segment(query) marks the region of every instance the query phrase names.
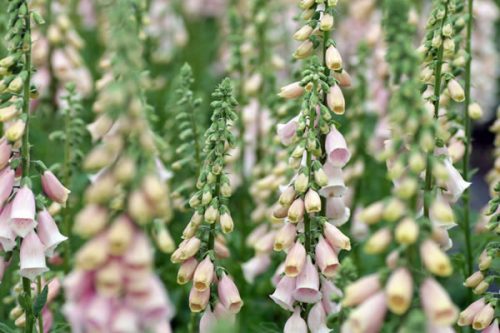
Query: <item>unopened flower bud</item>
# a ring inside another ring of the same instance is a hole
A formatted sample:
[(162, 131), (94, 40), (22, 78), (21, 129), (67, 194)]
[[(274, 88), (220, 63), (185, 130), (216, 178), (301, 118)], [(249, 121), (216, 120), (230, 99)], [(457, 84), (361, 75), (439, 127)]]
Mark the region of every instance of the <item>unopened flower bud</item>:
[(419, 232), (419, 228), (417, 224), (413, 219), (408, 217), (399, 222), (395, 230), (395, 235), (396, 241), (400, 244), (407, 245), (414, 244), (418, 236)]
[(307, 189), (309, 185), (309, 179), (307, 175), (303, 173), (300, 173), (295, 180), (294, 185), (295, 190), (299, 193), (304, 193)]
[(289, 186), (282, 192), (279, 198), (279, 204), (283, 206), (287, 206), (291, 205), (291, 204), (295, 198), (296, 194), (294, 187), (290, 186)]
[(220, 223), (222, 231), (222, 232), (226, 234), (232, 232), (234, 227), (234, 223), (232, 218), (230, 214), (226, 212), (227, 213), (223, 213), (220, 217)]
[(319, 26), (321, 31), (330, 31), (333, 27), (334, 23), (334, 19), (332, 15), (328, 13), (324, 13), (320, 20), (320, 26)]
[(326, 64), (329, 69), (336, 71), (341, 70), (343, 62), (342, 63), (342, 58), (338, 50), (332, 45), (327, 48), (326, 53)]
[(465, 99), (465, 95), (464, 91), (462, 87), (455, 79), (451, 79), (448, 83), (447, 87), (450, 94), (450, 97), (456, 102), (463, 102)]
[(288, 218), (291, 223), (297, 223), (301, 221), (304, 215), (304, 203), (302, 199), (301, 198), (297, 198), (292, 204), (288, 210), (288, 215), (287, 213)]
[(378, 254), (384, 252), (390, 244), (392, 239), (391, 232), (389, 228), (381, 228), (371, 236), (366, 243), (364, 249), (367, 254)]
[(205, 221), (210, 224), (215, 223), (215, 222), (219, 217), (219, 212), (217, 208), (215, 206), (211, 205), (206, 209), (206, 210), (204, 214)]
[(315, 190), (311, 189), (309, 189), (305, 196), (304, 203), (306, 211), (306, 212), (311, 213), (317, 212), (321, 211), (321, 199), (319, 195)]
[(303, 41), (307, 40), (313, 31), (313, 29), (310, 25), (306, 25), (302, 27), (297, 31), (295, 33), (293, 36), (294, 39), (298, 41)]
[(478, 120), (482, 118), (483, 114), (483, 112), (481, 106), (477, 103), (473, 103), (469, 105), (468, 109), (468, 113), (469, 117), (473, 120)]

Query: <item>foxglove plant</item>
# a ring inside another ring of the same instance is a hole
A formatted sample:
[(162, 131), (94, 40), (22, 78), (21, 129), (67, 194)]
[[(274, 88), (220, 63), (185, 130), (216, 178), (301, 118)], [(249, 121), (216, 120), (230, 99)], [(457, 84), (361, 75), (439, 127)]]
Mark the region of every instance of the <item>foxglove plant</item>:
[[(336, 288), (329, 279), (334, 277), (339, 268), (338, 253), (342, 250), (350, 250), (350, 240), (336, 227), (346, 222), (349, 217), (349, 211), (342, 198), (346, 188), (343, 181), (342, 169), (350, 159), (350, 153), (345, 140), (337, 128), (332, 114), (341, 115), (345, 112), (345, 101), (340, 87), (346, 83), (347, 75), (342, 66), (342, 59), (333, 41), (329, 39), (329, 34), (333, 27), (333, 15), (337, 1), (330, 1), (319, 4), (312, 1), (301, 1), (302, 17), (306, 22), (294, 35), (294, 39), (302, 42), (293, 55), (297, 59), (311, 58), (307, 68), (302, 73), (302, 80), (283, 87), (279, 95), (289, 100), (302, 96), (301, 112), (286, 124), (278, 126), (278, 134), (282, 143), (292, 148), (289, 163), (296, 171), (293, 182), (283, 190), (273, 213), (275, 218), (285, 220), (274, 241), (274, 250), (287, 252), (286, 259), (279, 269), (276, 278), (277, 283), (275, 292), (271, 296), (274, 302), (294, 314), (285, 323), (285, 332), (327, 331), (326, 318), (338, 309), (331, 300)], [(314, 54), (317, 48), (321, 51), (324, 63), (321, 65)], [(326, 203), (322, 202), (320, 195), (324, 196)], [(307, 322), (302, 318), (307, 316)]]
[(484, 247), (477, 261), (478, 265), (478, 269), (465, 280), (464, 286), (473, 289), (474, 294), (479, 296), (480, 298), (470, 304), (460, 313), (458, 321), (459, 326), (470, 326), (475, 330), (481, 330), (484, 332), (498, 332), (499, 326), (499, 317), (496, 311), (498, 308), (498, 292), (488, 290), (498, 275), (497, 263), (500, 249), (498, 242), (493, 240), (495, 236), (497, 239), (500, 232), (500, 227), (498, 211), (498, 207), (500, 203), (500, 183), (497, 182), (492, 194), (492, 199), (489, 203), (488, 210), (485, 214), (489, 221), (486, 227), (487, 232), (491, 233), (492, 238)]
[[(178, 174), (183, 170), (189, 169), (190, 173), (194, 172), (196, 174), (201, 169), (202, 161), (202, 151), (201, 134), (203, 121), (200, 116), (200, 109), (201, 99), (195, 97), (192, 88), (194, 80), (192, 70), (188, 64), (184, 64), (180, 71), (178, 87), (176, 90), (177, 100), (176, 104), (178, 111), (175, 117), (177, 122), (166, 121), (165, 125), (173, 128), (166, 128), (166, 132), (176, 133), (181, 141), (179, 145), (175, 150), (174, 156), (175, 160), (172, 164), (172, 169)], [(186, 205), (185, 192), (190, 193), (196, 185), (189, 179), (183, 179), (181, 183), (173, 184), (177, 187), (173, 194), (175, 206), (183, 210)], [(171, 137), (169, 141), (174, 141)]]
[(93, 80), (89, 70), (84, 61), (81, 53), (85, 46), (85, 43), (70, 19), (69, 14), (69, 5), (57, 0), (50, 0), (37, 6), (46, 20), (46, 24), (35, 30), (34, 35), (36, 42), (33, 47), (33, 62), (38, 69), (33, 77), (33, 81), (39, 86), (40, 93), (55, 110), (61, 102), (64, 90), (66, 84), (72, 83), (76, 86), (76, 90), (83, 96), (88, 96), (92, 93), (93, 87)]
[(235, 227), (228, 205), (228, 200), (231, 195), (231, 187), (225, 169), (227, 151), (235, 145), (235, 139), (230, 129), (237, 120), (235, 109), (237, 103), (233, 96), (231, 81), (226, 78), (216, 89), (212, 96), (214, 100), (211, 105), (214, 110), (211, 119), (211, 124), (205, 135), (204, 154), (205, 158), (201, 168), (196, 186), (198, 190), (193, 193), (189, 202), (194, 211), (190, 221), (186, 226), (183, 232), (183, 240), (171, 256), (172, 262), (181, 264), (177, 277), (177, 282), (182, 285), (192, 281), (192, 285), (189, 297), (189, 308), (193, 313), (203, 312), (200, 323), (200, 332), (213, 332), (217, 320), (229, 319), (240, 311), (243, 304), (237, 287), (219, 260), (229, 257), (229, 251), (225, 244), (224, 234), (231, 233)]
[[(46, 256), (52, 256), (57, 245), (67, 239), (59, 231), (57, 225), (46, 209), (47, 198), (52, 201), (64, 204), (68, 198), (69, 190), (64, 187), (54, 175), (41, 161), (31, 161), (31, 147), (29, 134), (30, 124), (30, 99), (36, 95), (36, 88), (32, 86), (32, 75), (33, 71), (31, 58), (32, 36), (32, 17), (37, 24), (43, 22), (39, 14), (30, 8), (27, 1), (9, 1), (7, 11), (9, 16), (8, 31), (6, 38), (9, 53), (7, 57), (0, 60), (0, 106), (1, 121), (4, 125), (4, 134), (1, 140), (2, 160), (1, 184), (0, 241), (2, 251), (8, 259), (19, 260), (23, 291), (19, 297), (24, 319), (16, 323), (24, 328), (26, 332), (32, 332), (36, 320), (40, 332), (44, 331), (43, 318), (40, 314), (41, 308), (34, 306), (47, 295), (42, 289), (41, 275), (49, 270), (46, 264)], [(45, 198), (40, 194), (35, 198), (33, 181), (39, 178)], [(36, 280), (37, 298), (33, 301), (31, 283)], [(36, 166), (37, 174), (31, 173), (32, 166)], [(19, 251), (15, 250), (19, 245)]]
[(64, 281), (66, 300), (63, 311), (73, 330), (81, 332), (103, 331), (107, 332), (128, 330), (135, 331), (170, 332), (169, 321), (175, 313), (163, 284), (153, 269), (154, 249), (146, 232), (151, 232), (156, 239), (161, 250), (172, 248), (173, 242), (165, 226), (171, 215), (163, 166), (159, 164), (156, 139), (147, 118), (148, 109), (141, 88), (142, 52), (134, 12), (135, 2), (126, 0), (120, 0), (110, 3), (101, 3), (101, 13), (110, 21), (109, 29), (103, 31), (108, 47), (107, 59), (101, 63), (110, 78), (100, 83), (100, 92), (94, 104), (94, 110), (101, 113), (89, 128), (96, 143), (82, 164), (89, 171), (99, 171), (92, 178), (92, 182), (86, 189), (84, 195), (85, 205), (75, 218), (73, 229), (74, 233), (84, 238), (91, 238), (76, 252), (74, 268)]
[[(391, 139), (386, 144), (385, 156), (387, 160), (389, 177), (394, 181), (393, 196), (374, 203), (366, 208), (361, 215), (362, 220), (372, 228), (373, 232), (364, 247), (366, 253), (373, 255), (386, 255), (387, 266), (354, 282), (346, 288), (343, 306), (354, 307), (343, 326), (346, 331), (377, 332), (393, 325), (403, 328), (413, 327), (414, 331), (431, 332), (440, 329), (451, 329), (459, 313), (446, 291), (433, 276), (444, 277), (452, 275), (452, 264), (443, 249), (449, 246), (446, 230), (454, 224), (453, 211), (436, 186), (432, 186), (432, 179), (442, 181), (451, 169), (443, 170), (442, 162), (433, 156), (437, 123), (433, 115), (424, 108), (417, 75), (417, 57), (411, 44), (414, 29), (407, 20), (411, 5), (409, 1), (386, 0), (385, 5), (385, 26), (388, 45), (387, 60), (391, 64), (392, 94), (390, 102)], [(421, 197), (419, 186), (425, 184), (424, 214), (421, 213)], [(412, 269), (417, 262), (421, 262), (425, 270), (417, 272)], [(426, 175), (425, 180), (421, 179), (421, 173)], [(440, 10), (434, 10), (432, 15), (436, 15)], [(432, 66), (442, 66), (438, 61)], [(441, 91), (438, 85), (436, 95)], [(420, 297), (414, 296), (418, 290)], [(437, 54), (443, 54), (441, 48)]]

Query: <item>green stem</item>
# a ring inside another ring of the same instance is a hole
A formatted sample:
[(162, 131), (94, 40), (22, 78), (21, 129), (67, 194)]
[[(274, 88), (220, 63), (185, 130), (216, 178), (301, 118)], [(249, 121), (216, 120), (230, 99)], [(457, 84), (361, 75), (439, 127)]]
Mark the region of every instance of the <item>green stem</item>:
[[(38, 331), (39, 333), (43, 333), (44, 332), (44, 328), (42, 312), (38, 316)], [(42, 293), (42, 289), (41, 276), (38, 276), (37, 279), (37, 286), (38, 294), (40, 294)]]
[[(30, 176), (30, 154), (29, 131), (30, 109), (30, 97), (31, 75), (31, 30), (30, 13), (28, 12), (25, 17), (25, 33), (28, 37), (28, 47), (25, 53), (25, 60), (24, 69), (27, 73), (27, 76), (24, 82), (23, 91), (23, 106), (22, 110), (25, 117), (25, 129), (22, 140), (22, 149), (21, 153), (22, 157), (22, 166), (23, 178)], [(24, 295), (27, 306), (25, 310), (26, 319), (25, 332), (30, 333), (33, 331), (34, 319), (32, 307), (31, 288), (31, 281), (23, 276), (22, 281)]]
[[(465, 88), (464, 119), (465, 141), (465, 149), (463, 163), (463, 177), (467, 182), (469, 179), (469, 168), (471, 145), (471, 120), (469, 116), (468, 109), (471, 102), (471, 69), (472, 57), (471, 44), (472, 36), (473, 14), (473, 0), (468, 0), (468, 19), (467, 26), (466, 47), (467, 59), (465, 67)], [(473, 272), (473, 265), (472, 250), (470, 230), (470, 195), (468, 190), (466, 190), (463, 195), (464, 213), (464, 222), (463, 227), (465, 236), (467, 269), (467, 275), (470, 276)]]
[[(434, 93), (433, 98), (434, 96), (434, 119), (438, 119), (440, 103), (441, 87), (442, 77), (441, 79), (442, 70), (444, 49), (442, 41), (438, 51), (435, 72)], [(433, 151), (430, 151), (427, 155), (426, 173), (425, 177), (424, 198), (424, 216), (429, 217), (429, 206), (430, 204), (429, 195), (432, 189), (432, 159)], [(445, 6), (445, 11), (444, 16), (441, 23), (440, 30), (440, 34), (442, 34), (442, 29), (446, 21), (448, 13), (448, 8), (449, 7)]]
[[(310, 254), (311, 248), (311, 219), (308, 213), (305, 213), (304, 218), (304, 225), (305, 245), (306, 253)], [(306, 149), (306, 161), (307, 169), (308, 173), (309, 183), (311, 182), (312, 174), (312, 154), (309, 149)], [(309, 110), (309, 131), (313, 131), (315, 130), (314, 126), (315, 122), (316, 112), (315, 108)]]
[[(65, 115), (64, 124), (65, 137), (64, 150), (63, 173), (64, 183), (68, 187), (71, 183), (71, 173), (72, 149), (71, 144), (72, 140), (71, 125), (71, 113), (72, 109), (71, 100), (72, 96), (68, 96), (68, 107), (67, 111)], [(71, 231), (70, 214), (70, 201), (68, 201), (62, 212), (63, 216), (63, 222), (62, 226), (65, 235), (70, 235)], [(69, 236), (64, 245), (64, 271), (67, 273), (70, 269), (70, 258), (72, 258), (71, 251), (71, 245), (70, 238)]]
[[(191, 105), (190, 119), (191, 125), (192, 131), (193, 129), (194, 144), (195, 152), (194, 150), (195, 157), (196, 169), (198, 173), (202, 166), (201, 157), (201, 151), (199, 139), (199, 135), (197, 129), (196, 121), (194, 113), (194, 107), (195, 106)], [(196, 178), (198, 178), (198, 174), (197, 173)]]

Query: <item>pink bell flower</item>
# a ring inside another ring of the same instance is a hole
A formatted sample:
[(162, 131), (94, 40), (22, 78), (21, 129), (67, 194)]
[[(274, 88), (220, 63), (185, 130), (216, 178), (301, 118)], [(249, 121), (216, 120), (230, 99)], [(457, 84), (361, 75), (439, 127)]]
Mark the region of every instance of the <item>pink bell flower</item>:
[(450, 325), (454, 323), (458, 315), (458, 310), (451, 300), (448, 294), (439, 283), (432, 278), (425, 279), (420, 288), (420, 297), (423, 309), (429, 321), (433, 324), (441, 326)]
[(41, 241), (44, 245), (45, 249), (45, 254), (51, 258), (54, 254), (56, 246), (67, 239), (67, 237), (61, 234), (55, 222), (52, 217), (46, 209), (38, 213), (38, 223), (37, 230)]
[(342, 291), (335, 286), (333, 282), (322, 276), (320, 278), (321, 282), (322, 304), (327, 315), (330, 315), (339, 312), (341, 308), (340, 304), (332, 301), (332, 296), (342, 297)]
[(289, 311), (293, 311), (294, 298), (293, 298), (292, 294), (296, 288), (296, 278), (292, 277), (289, 277), (285, 275), (281, 279), (278, 283), (274, 292), (270, 297), (273, 301), (284, 309)]
[(301, 272), (303, 268), (306, 261), (306, 252), (304, 246), (298, 240), (293, 247), (289, 251), (285, 260), (285, 274), (290, 277), (294, 277), (298, 276)]
[(238, 290), (232, 279), (227, 276), (224, 272), (218, 284), (218, 295), (219, 299), (222, 304), (227, 309), (232, 313), (238, 313), (243, 305), (243, 301), (242, 301)]
[(324, 238), (321, 235), (319, 241), (315, 248), (316, 262), (321, 271), (321, 273), (327, 277), (333, 277), (339, 267), (339, 263), (337, 255)]
[(293, 314), (289, 318), (285, 324), (284, 329), (284, 333), (308, 333), (307, 325), (305, 321), (300, 315), (300, 307), (296, 307)]
[(9, 168), (5, 169), (0, 172), (0, 207), (4, 205), (4, 204), (8, 199), (12, 192), (15, 180), (15, 171)]
[(328, 197), (326, 201), (326, 216), (332, 224), (337, 225), (335, 226), (340, 226), (344, 224), (349, 220), (350, 216), (350, 209), (346, 206), (343, 197)]
[(286, 123), (284, 124), (278, 124), (277, 127), (277, 133), (280, 140), (283, 145), (288, 145), (292, 143), (294, 137), (295, 137), (298, 126), (298, 121), (299, 117), (297, 116), (296, 116)]
[(8, 141), (4, 139), (0, 140), (0, 169), (2, 169), (6, 167), (9, 162), (12, 151), (12, 148)]
[(86, 309), (85, 318), (85, 325), (88, 331), (98, 331), (104, 332), (108, 330), (108, 325), (110, 324), (111, 316), (113, 310), (112, 305), (110, 299), (99, 296), (94, 296), (91, 300)]
[(214, 333), (214, 329), (217, 323), (217, 319), (210, 307), (210, 305), (208, 305), (202, 316), (200, 320), (199, 329), (199, 333)]
[(211, 260), (208, 254), (197, 266), (193, 278), (193, 287), (200, 291), (203, 291), (209, 288), (213, 280), (214, 276), (214, 265)]
[(311, 256), (307, 256), (306, 263), (300, 274), (297, 276), (296, 283), (296, 288), (293, 294), (294, 299), (300, 302), (309, 303), (315, 303), (321, 300), (322, 295), (319, 289), (319, 276), (318, 271), (316, 267), (312, 262)]
[(492, 324), (482, 331), (482, 333), (498, 333), (500, 332), (498, 319), (495, 319)]
[(2, 246), (4, 251), (8, 252), (12, 250), (16, 245), (16, 235), (12, 230), (9, 224), (10, 217), (11, 211), (11, 203), (6, 204), (0, 212), (0, 243)]
[(26, 235), (22, 241), (20, 251), (20, 275), (34, 281), (35, 278), (48, 270), (45, 260), (44, 247), (42, 243), (37, 235), (33, 230)]
[(325, 147), (327, 155), (328, 162), (334, 167), (344, 167), (350, 159), (351, 155), (347, 147), (346, 141), (340, 132), (333, 126), (326, 138)]
[(10, 225), (13, 231), (19, 236), (24, 238), (27, 234), (31, 232), (36, 226), (35, 215), (36, 206), (35, 205), (35, 199), (32, 191), (26, 185), (17, 192), (12, 204), (10, 220)]
[(311, 308), (308, 315), (307, 322), (309, 329), (311, 333), (330, 333), (331, 331), (326, 324), (326, 315), (325, 311), (321, 302), (318, 302)]
[(268, 269), (271, 264), (270, 254), (260, 254), (262, 255), (257, 255), (253, 257), (242, 265), (242, 269), (245, 280), (252, 285), (254, 282), (256, 277), (263, 273)]
[(41, 179), (42, 187), (45, 194), (52, 200), (56, 202), (61, 204), (65, 204), (68, 198), (70, 192), (71, 191), (64, 187), (55, 175), (51, 171), (47, 170), (43, 173)]
[(378, 333), (383, 323), (383, 321), (387, 311), (386, 301), (384, 292), (378, 292), (366, 300), (354, 310), (350, 314), (349, 320), (354, 332), (373, 333)]
[(342, 170), (340, 167), (336, 167), (327, 161), (323, 166), (323, 170), (328, 177), (328, 184), (320, 189), (319, 192), (322, 196), (326, 198), (333, 197), (342, 197), (345, 193), (347, 189), (345, 185)]

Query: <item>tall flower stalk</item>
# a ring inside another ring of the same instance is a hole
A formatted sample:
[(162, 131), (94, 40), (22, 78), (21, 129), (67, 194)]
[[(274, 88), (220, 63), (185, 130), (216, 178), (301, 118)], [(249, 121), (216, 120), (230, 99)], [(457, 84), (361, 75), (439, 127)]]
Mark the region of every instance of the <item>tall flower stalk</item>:
[(237, 103), (234, 97), (230, 80), (225, 78), (212, 95), (213, 99), (211, 105), (214, 110), (211, 119), (211, 125), (205, 134), (204, 154), (205, 158), (196, 184), (197, 190), (191, 197), (189, 202), (194, 211), (190, 221), (183, 231), (183, 240), (171, 256), (171, 260), (176, 263), (181, 263), (177, 277), (177, 282), (182, 285), (192, 281), (192, 285), (189, 297), (189, 308), (194, 313), (203, 312), (200, 323), (200, 332), (212, 332), (215, 328), (217, 320), (229, 320), (233, 315), (238, 313), (243, 305), (238, 289), (220, 260), (229, 257), (229, 251), (225, 244), (224, 234), (232, 233), (234, 224), (228, 204), (228, 200), (231, 195), (231, 188), (225, 168), (227, 151), (234, 147), (235, 139), (230, 129), (237, 120), (235, 109)]
[[(343, 182), (342, 169), (351, 158), (347, 145), (334, 120), (334, 115), (342, 115), (345, 111), (345, 101), (340, 87), (345, 85), (347, 76), (342, 67), (342, 59), (333, 41), (329, 39), (329, 33), (333, 27), (333, 16), (337, 1), (330, 1), (320, 4), (310, 1), (301, 1), (302, 17), (306, 22), (294, 35), (294, 39), (302, 42), (293, 55), (298, 59), (309, 59), (301, 80), (283, 87), (279, 95), (287, 99), (294, 99), (302, 96), (301, 112), (286, 124), (278, 126), (278, 134), (283, 144), (290, 146), (290, 166), (295, 169), (295, 175), (291, 184), (283, 190), (273, 213), (275, 219), (285, 219), (274, 240), (274, 250), (288, 252), (285, 261), (280, 267), (276, 275), (276, 290), (271, 296), (274, 302), (293, 313), (284, 326), (284, 332), (303, 332), (328, 330), (326, 317), (338, 311), (337, 306), (330, 300), (333, 295), (340, 292), (330, 279), (335, 276), (340, 266), (338, 254), (341, 250), (350, 250), (350, 241), (335, 225), (339, 226), (347, 221), (349, 212), (342, 199), (346, 189)], [(323, 63), (319, 61), (315, 53), (320, 53)], [(320, 195), (326, 197), (323, 203)]]
[[(0, 60), (1, 121), (4, 125), (4, 135), (0, 142), (2, 153), (2, 170), (0, 183), (2, 187), (0, 222), (0, 240), (3, 250), (8, 258), (19, 259), (23, 292), (18, 299), (23, 312), (16, 320), (16, 325), (31, 333), (36, 322), (39, 330), (43, 331), (43, 319), (40, 313), (46, 298), (46, 290), (42, 291), (41, 275), (48, 271), (45, 257), (54, 255), (55, 247), (67, 238), (59, 233), (57, 225), (46, 209), (47, 199), (40, 195), (35, 198), (33, 191), (35, 179), (39, 179), (45, 196), (52, 201), (64, 204), (68, 197), (69, 192), (42, 162), (31, 159), (31, 146), (29, 133), (30, 125), (30, 108), (31, 98), (36, 96), (36, 88), (32, 86), (32, 58), (31, 54), (32, 40), (32, 18), (38, 23), (44, 22), (38, 13), (31, 10), (27, 1), (10, 1), (7, 10), (9, 14), (8, 32), (6, 37), (9, 55)], [(36, 298), (32, 298), (32, 284), (36, 280)], [(20, 245), (19, 252), (13, 250)]]
[[(394, 181), (393, 196), (379, 201), (365, 208), (360, 217), (373, 231), (364, 246), (365, 254), (382, 255), (386, 257), (386, 266), (357, 280), (346, 288), (342, 304), (350, 309), (343, 329), (364, 332), (377, 332), (389, 328), (425, 332), (431, 332), (440, 329), (451, 329), (459, 313), (446, 291), (433, 276), (446, 277), (451, 275), (453, 268), (450, 260), (444, 251), (450, 245), (446, 230), (454, 225), (453, 211), (443, 197), (442, 190), (451, 190), (449, 183), (458, 172), (452, 173), (443, 159), (433, 156), (437, 124), (434, 111), (430, 112), (424, 107), (424, 101), (419, 91), (418, 58), (411, 43), (414, 29), (408, 21), (411, 5), (410, 1), (385, 0), (384, 24), (388, 46), (387, 61), (391, 66), (391, 97), (389, 107), (391, 134), (384, 154), (387, 161), (389, 177)], [(429, 60), (428, 65), (432, 66), (436, 76), (440, 76), (443, 52), (439, 43), (431, 45), (430, 40), (424, 44), (429, 47), (429, 57), (436, 56), (437, 61)], [(431, 18), (437, 29), (430, 35), (441, 37), (441, 28), (445, 26), (446, 14), (440, 11), (444, 9), (438, 1)], [(419, 188), (425, 188), (425, 211), (422, 215), (422, 195)], [(439, 87), (434, 90), (438, 98), (441, 91)], [(421, 265), (425, 270), (414, 270)]]
[(141, 85), (143, 64), (138, 24), (133, 14), (138, 10), (134, 1), (119, 0), (101, 5), (100, 10), (110, 24), (103, 32), (108, 47), (106, 57), (101, 64), (106, 73), (99, 84), (101, 88), (93, 109), (100, 114), (88, 128), (96, 144), (82, 162), (88, 172), (95, 172), (84, 194), (84, 206), (74, 219), (73, 232), (88, 241), (76, 252), (74, 268), (65, 278), (64, 285), (66, 296), (63, 312), (74, 331), (89, 332), (97, 330), (105, 332), (129, 330), (136, 331), (167, 332), (171, 330), (169, 321), (175, 313), (163, 283), (154, 271), (154, 249), (149, 238), (154, 236), (160, 250), (167, 252), (175, 246), (165, 226), (172, 214), (168, 199), (169, 193), (165, 182), (167, 175), (158, 158), (157, 138), (151, 128), (148, 118), (149, 107), (146, 103)]

